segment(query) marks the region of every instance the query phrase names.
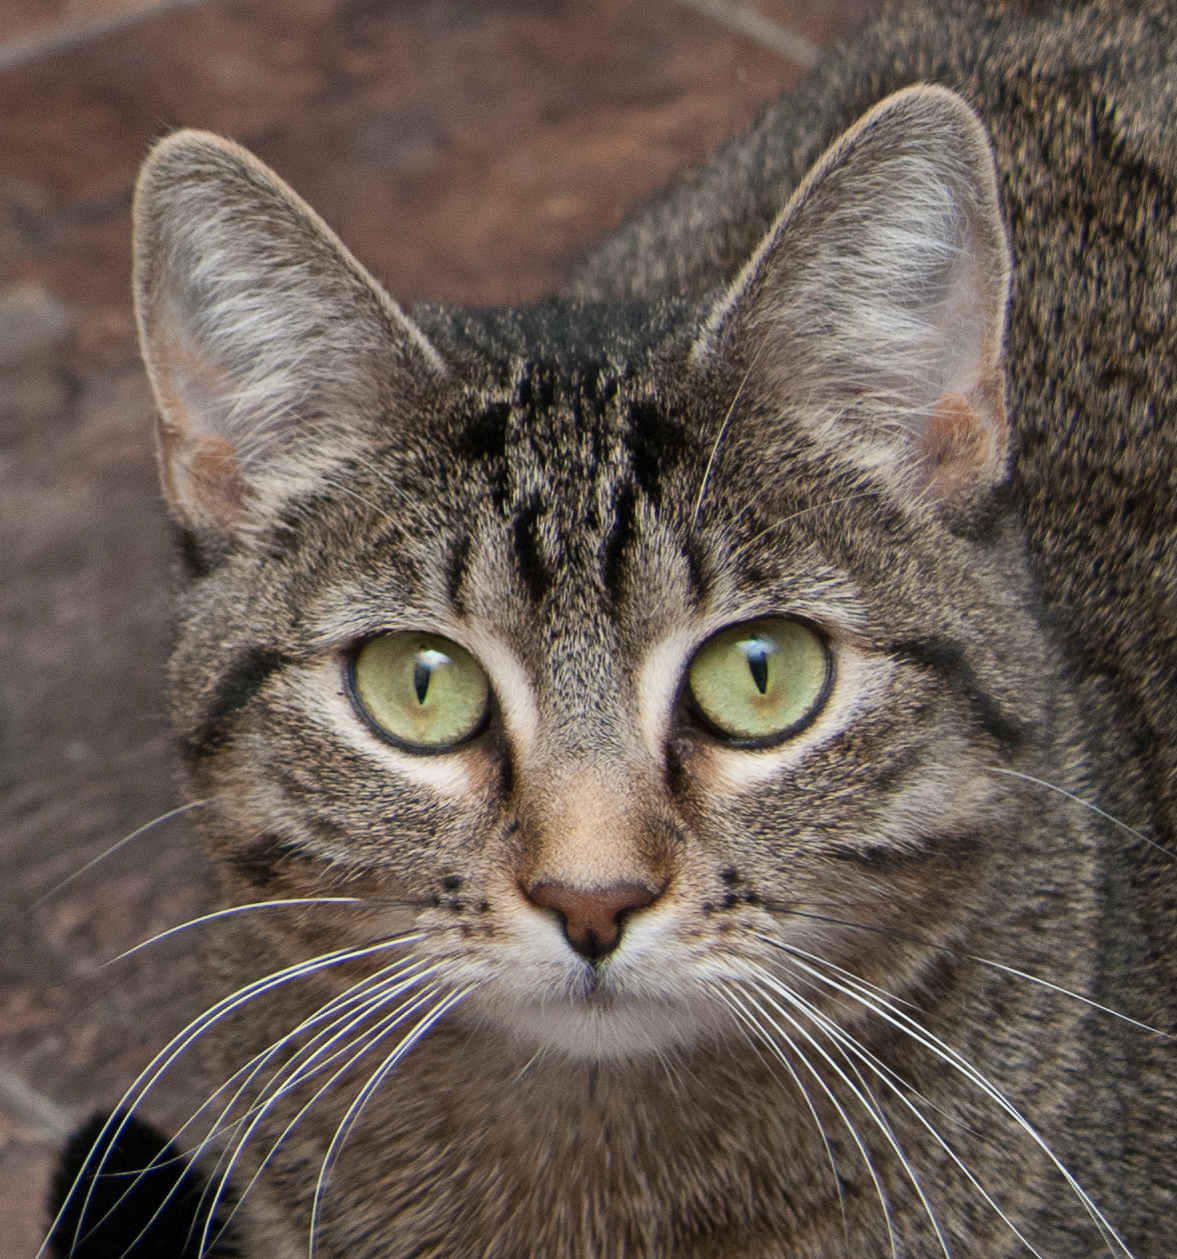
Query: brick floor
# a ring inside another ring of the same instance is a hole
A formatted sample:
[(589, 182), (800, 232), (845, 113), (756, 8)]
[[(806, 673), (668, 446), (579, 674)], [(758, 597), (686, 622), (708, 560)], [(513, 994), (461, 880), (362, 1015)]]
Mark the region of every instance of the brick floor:
[[(102, 963), (135, 943), (200, 911), (205, 869), (181, 819), (165, 822), (40, 904), (37, 900), (115, 841), (174, 805), (159, 681), (167, 644), (167, 534), (152, 471), (149, 397), (135, 352), (128, 299), (130, 186), (149, 140), (176, 123), (206, 126), (245, 141), (321, 210), (398, 298), (498, 303), (531, 298), (559, 284), (591, 243), (801, 76), (804, 66), (678, 0), (397, 0), (222, 0), (162, 7), (103, 35), (96, 24), (145, 6), (141, 0), (11, 0), (0, 4), (0, 652), (0, 1232), (0, 1259), (31, 1259), (42, 1228), (41, 1202), (53, 1147), (70, 1120), (113, 1103), (153, 1050), (196, 1009), (196, 975), (189, 948), (177, 943), (107, 968)], [(826, 47), (869, 17), (871, 0), (757, 0), (755, 10), (801, 41)], [(158, 1091), (149, 1113), (169, 1127), (181, 1121), (194, 1099), (184, 1076)]]

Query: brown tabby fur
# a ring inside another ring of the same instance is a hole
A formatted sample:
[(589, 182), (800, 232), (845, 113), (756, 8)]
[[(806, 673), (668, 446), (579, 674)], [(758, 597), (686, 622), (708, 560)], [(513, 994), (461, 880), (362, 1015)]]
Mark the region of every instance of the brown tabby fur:
[[(197, 132), (170, 137), (148, 159), (137, 198), (137, 293), (145, 355), (160, 407), (163, 484), (187, 540), (172, 687), (186, 771), (229, 906), (303, 897), (352, 901), (244, 911), (220, 922), (208, 957), (211, 999), (313, 956), (413, 933), (410, 943), (317, 970), (230, 1012), (200, 1039), (210, 1090), (391, 958), (438, 968), (359, 1019), (352, 1035), (418, 995), (423, 1006), (307, 1108), (330, 1070), (281, 1094), (243, 1145), (233, 1179), (245, 1193), (248, 1255), (306, 1256), (318, 1172), (348, 1106), (415, 1019), (457, 1001), (378, 1082), (331, 1173), (313, 1226), (320, 1258), (756, 1259), (1177, 1253), (1176, 1078), (1174, 1027), (1177, 814), (1177, 441), (1173, 313), (1177, 14), (1164, 3), (912, 5), (884, 20), (587, 262), (569, 298), (517, 312), (399, 311), (306, 206), (241, 149)], [(702, 731), (680, 693), (692, 651), (718, 628), (769, 613), (820, 625), (835, 658), (835, 689), (813, 726), (774, 750), (735, 750)], [(382, 744), (351, 708), (342, 669), (356, 642), (401, 627), (458, 639), (488, 670), (497, 703), (488, 731), (453, 753), (419, 757)], [(527, 891), (548, 880), (591, 891), (627, 882), (666, 890), (626, 921), (620, 947), (596, 966), (576, 956)], [(245, 1101), (308, 1039), (303, 1031), (246, 1088)]]

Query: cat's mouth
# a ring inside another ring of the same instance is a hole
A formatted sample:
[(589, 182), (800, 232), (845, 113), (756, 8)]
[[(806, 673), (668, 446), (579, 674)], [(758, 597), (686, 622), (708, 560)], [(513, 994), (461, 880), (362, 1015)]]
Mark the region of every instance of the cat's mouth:
[(599, 973), (587, 975), (561, 999), (520, 1001), (488, 987), (472, 995), (463, 1010), (483, 1022), (489, 1019), (536, 1052), (558, 1052), (575, 1059), (604, 1060), (625, 1059), (690, 1047), (715, 1036), (722, 1022), (715, 1005), (699, 996), (693, 1001), (653, 1001), (621, 992)]
[(593, 959), (577, 954), (561, 938), (555, 923), (528, 913), (513, 921), (510, 943), (500, 934), (494, 954), (472, 958), (479, 980), (463, 1002), (458, 1017), (493, 1023), (534, 1051), (553, 1051), (580, 1059), (620, 1059), (686, 1048), (715, 1037), (729, 1021), (710, 992), (705, 972), (714, 967), (677, 939), (669, 921), (634, 921), (621, 947)]

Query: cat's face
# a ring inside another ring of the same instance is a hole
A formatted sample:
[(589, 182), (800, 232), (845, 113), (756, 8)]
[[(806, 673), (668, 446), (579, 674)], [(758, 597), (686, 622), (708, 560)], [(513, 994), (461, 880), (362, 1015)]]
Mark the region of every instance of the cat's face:
[[(372, 284), (317, 219), (245, 155), (205, 136), (179, 136), (158, 149), (140, 192), (138, 285), (145, 349), (160, 405), (164, 484), (190, 538), (194, 576), (185, 593), (172, 682), (189, 768), (230, 896), (240, 903), (297, 896), (358, 898), (333, 919), (336, 945), (408, 933), (437, 985), (463, 999), (453, 1016), (573, 1057), (625, 1058), (743, 1032), (755, 1013), (732, 1004), (740, 983), (813, 958), (893, 990), (911, 986), (993, 901), (991, 870), (1017, 840), (1021, 808), (1001, 777), (1043, 722), (1044, 668), (1015, 549), (984, 506), (1006, 458), (999, 357), (1007, 272), (988, 153), (974, 118), (947, 92), (905, 93), (867, 117), (807, 182), (731, 292), (686, 335), (601, 337), (586, 350), (569, 331), (587, 312), (553, 306), (513, 341), (505, 318), (483, 336), (424, 337)], [(288, 929), (293, 952), (321, 949), (324, 918), (313, 913)]]

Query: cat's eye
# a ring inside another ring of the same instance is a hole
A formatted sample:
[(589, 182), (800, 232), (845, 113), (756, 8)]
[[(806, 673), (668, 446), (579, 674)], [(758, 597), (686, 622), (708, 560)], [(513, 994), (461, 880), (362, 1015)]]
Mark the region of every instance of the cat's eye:
[(735, 745), (750, 748), (771, 746), (801, 731), (818, 714), (829, 692), (832, 675), (830, 651), (815, 629), (798, 620), (776, 617), (746, 622), (718, 632), (698, 649), (689, 666), (687, 679), (690, 695), (701, 717), (712, 732)]
[(355, 655), (350, 669), (352, 697), (364, 716), (386, 737), (410, 750), (429, 753), (449, 750), (473, 737), (483, 728), (489, 712), (490, 690), (486, 674), (471, 654), (459, 645), (441, 636), (414, 632), (388, 632), (366, 642)]

